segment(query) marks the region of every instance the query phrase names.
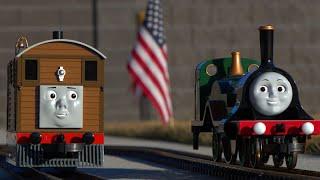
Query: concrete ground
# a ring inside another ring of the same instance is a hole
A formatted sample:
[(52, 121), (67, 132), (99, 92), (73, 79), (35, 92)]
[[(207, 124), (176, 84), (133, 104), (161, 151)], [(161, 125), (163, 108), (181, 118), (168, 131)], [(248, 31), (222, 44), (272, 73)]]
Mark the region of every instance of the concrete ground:
[(97, 176), (102, 177), (108, 179), (152, 179), (159, 180), (166, 179), (189, 180), (194, 179), (213, 180), (217, 180), (222, 178), (216, 178), (199, 174), (197, 174), (187, 171), (173, 168), (154, 163), (130, 157), (119, 157), (106, 155), (104, 160), (104, 164), (103, 168), (83, 168), (79, 170), (93, 174)]
[[(212, 155), (211, 147), (204, 146), (200, 146), (198, 150), (194, 150), (192, 149), (192, 145), (188, 145), (176, 143), (162, 141), (148, 140), (129, 138), (118, 137), (106, 136), (105, 139), (105, 144), (110, 145), (118, 145), (135, 146), (156, 147), (160, 148), (176, 150), (189, 152), (202, 154), (207, 155)], [(320, 161), (320, 157), (319, 155), (299, 154), (298, 159), (298, 163), (295, 169), (299, 169), (315, 171), (320, 171), (320, 166), (319, 168)], [(272, 165), (273, 164), (271, 156), (270, 158), (268, 164)]]

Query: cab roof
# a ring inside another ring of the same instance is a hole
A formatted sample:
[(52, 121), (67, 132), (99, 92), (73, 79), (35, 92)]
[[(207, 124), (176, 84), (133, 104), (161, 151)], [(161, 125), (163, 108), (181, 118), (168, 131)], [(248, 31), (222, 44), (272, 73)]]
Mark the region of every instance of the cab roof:
[(83, 47), (87, 49), (92, 52), (98, 56), (102, 59), (104, 60), (108, 58), (102, 53), (100, 51), (89, 45), (81, 42), (79, 41), (67, 39), (51, 39), (49, 40), (43, 41), (35, 44), (25, 49), (18, 54), (17, 53), (16, 58), (18, 58), (20, 57), (25, 53), (33, 48), (44, 44), (57, 42), (62, 43), (69, 43), (78, 45)]

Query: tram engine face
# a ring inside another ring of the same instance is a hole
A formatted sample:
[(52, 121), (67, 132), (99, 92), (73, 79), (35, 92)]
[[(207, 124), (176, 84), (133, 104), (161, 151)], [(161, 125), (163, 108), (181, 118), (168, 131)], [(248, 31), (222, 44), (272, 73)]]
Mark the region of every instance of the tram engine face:
[(83, 127), (83, 86), (70, 86), (40, 85), (40, 103), (39, 128), (81, 128)]
[(249, 94), (250, 101), (255, 110), (264, 115), (271, 116), (280, 114), (288, 108), (292, 100), (293, 94), (291, 85), (287, 78), (280, 74), (275, 72), (267, 72), (262, 74), (253, 81), (250, 87)]

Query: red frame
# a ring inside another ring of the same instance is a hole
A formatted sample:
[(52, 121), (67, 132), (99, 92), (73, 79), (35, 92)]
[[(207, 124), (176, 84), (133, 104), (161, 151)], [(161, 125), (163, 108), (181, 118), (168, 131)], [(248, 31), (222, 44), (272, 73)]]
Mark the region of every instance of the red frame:
[[(55, 143), (55, 140), (57, 136), (62, 134), (64, 135), (66, 144), (75, 143), (82, 143), (82, 137), (84, 133), (74, 132), (53, 133), (46, 132), (38, 132), (42, 135), (42, 139), (40, 143), (41, 144), (51, 144)], [(16, 133), (16, 140), (17, 144), (26, 144), (30, 143), (30, 137), (31, 133)], [(94, 135), (95, 140), (94, 141), (92, 144), (104, 144), (104, 133), (93, 133)]]
[[(310, 135), (319, 135), (320, 133), (320, 120), (238, 120), (240, 121), (233, 122), (231, 123), (235, 123), (237, 126), (238, 130), (237, 134), (240, 135), (258, 135), (253, 131), (253, 127), (256, 123), (261, 122), (265, 124), (266, 126), (266, 132), (262, 135), (306, 135), (302, 132), (301, 128), (304, 123), (309, 122), (313, 124), (314, 126), (314, 132)], [(276, 132), (276, 125), (279, 125), (277, 124), (282, 124), (284, 128), (284, 132)]]

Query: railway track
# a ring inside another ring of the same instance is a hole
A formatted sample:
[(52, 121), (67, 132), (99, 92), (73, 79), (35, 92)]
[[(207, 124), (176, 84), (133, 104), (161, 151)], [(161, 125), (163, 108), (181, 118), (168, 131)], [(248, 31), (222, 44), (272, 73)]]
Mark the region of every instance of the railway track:
[(239, 165), (229, 165), (225, 163), (219, 162), (213, 162), (210, 156), (196, 154), (192, 153), (169, 150), (157, 148), (141, 147), (123, 146), (105, 146), (105, 154), (111, 155), (122, 156), (130, 156), (147, 160), (163, 164), (180, 169), (188, 170), (194, 172), (218, 177), (222, 177), (225, 179), (279, 179), (284, 180), (291, 179), (289, 180), (302, 179), (320, 179), (320, 172), (300, 170), (298, 169), (289, 170), (285, 168), (281, 168), (277, 169), (271, 166), (267, 166), (263, 169), (255, 169), (251, 168), (243, 167)]
[[(123, 146), (105, 146), (105, 154), (119, 156), (129, 156), (154, 162), (166, 165), (172, 167), (212, 176), (219, 177), (226, 179), (244, 179), (242, 180), (251, 179), (279, 179), (284, 180), (291, 179), (289, 180), (302, 179), (320, 179), (320, 172), (300, 170), (298, 169), (290, 170), (283, 168), (276, 169), (271, 166), (267, 166), (263, 169), (255, 169), (239, 166), (241, 165), (229, 165), (221, 162), (213, 162), (210, 156), (203, 155), (186, 152), (183, 152), (158, 148), (143, 147)], [(19, 168), (5, 162), (5, 155), (0, 152), (0, 166), (12, 175), (13, 179), (47, 179), (51, 180), (70, 179), (87, 179), (100, 180), (104, 178), (78, 171), (76, 169), (68, 168), (70, 169), (62, 168)]]
[(28, 179), (32, 180), (36, 179), (57, 180), (71, 180), (75, 179), (80, 180), (100, 180), (105, 179), (93, 175), (80, 172), (76, 170), (70, 170), (68, 171), (60, 169), (55, 169), (51, 168), (46, 170), (41, 169), (29, 168), (22, 168), (24, 169), (19, 168), (15, 168), (13, 169), (6, 169), (12, 176), (15, 179)]
[(105, 179), (91, 174), (87, 174), (83, 172), (78, 171), (76, 168), (27, 168), (22, 168), (16, 167), (6, 162), (5, 161), (5, 156), (1, 155), (0, 156), (0, 164), (1, 168), (5, 169), (12, 177), (14, 179), (24, 179), (22, 180), (28, 179), (33, 180), (37, 179), (54, 180), (67, 180), (71, 179), (84, 180), (102, 180)]

